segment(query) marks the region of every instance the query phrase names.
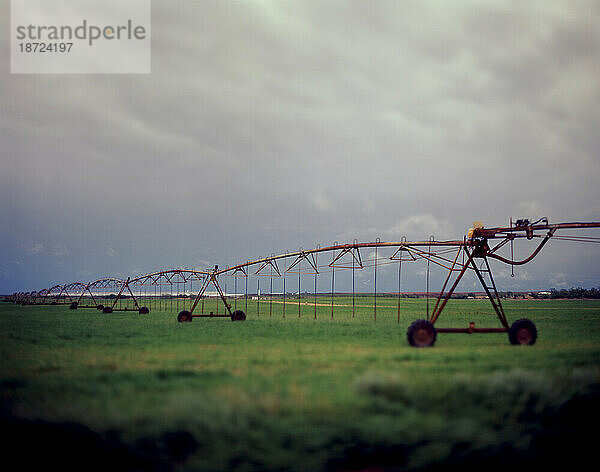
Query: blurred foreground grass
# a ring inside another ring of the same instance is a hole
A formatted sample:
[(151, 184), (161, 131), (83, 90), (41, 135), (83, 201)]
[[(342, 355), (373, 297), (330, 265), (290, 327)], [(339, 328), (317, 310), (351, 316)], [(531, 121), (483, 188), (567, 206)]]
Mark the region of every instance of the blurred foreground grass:
[[(328, 306), (318, 306), (316, 321), (313, 306), (293, 304), (286, 305), (286, 318), (282, 319), (282, 307), (274, 302), (270, 318), (268, 303), (261, 303), (259, 317), (254, 303), (249, 303), (248, 321), (233, 323), (225, 319), (196, 319), (191, 323), (177, 323), (173, 312), (103, 314), (92, 309), (69, 310), (64, 306), (22, 306), (0, 303), (0, 409), (5, 450), (19, 457), (23, 465), (56, 464), (66, 469), (169, 470), (425, 470), (455, 468), (529, 468), (542, 465), (574, 464), (594, 456), (593, 436), (600, 414), (600, 301), (506, 301), (509, 321), (527, 317), (536, 323), (539, 335), (536, 346), (511, 347), (505, 334), (461, 335), (440, 334), (434, 348), (414, 349), (406, 343), (406, 329), (413, 320), (424, 317), (425, 300), (402, 300), (401, 318), (398, 324), (396, 299), (378, 299), (377, 322), (373, 321), (372, 300), (361, 300), (352, 320), (351, 299), (338, 298), (333, 321)], [(438, 325), (465, 327), (472, 319), (479, 326), (499, 325), (487, 300), (452, 300)]]

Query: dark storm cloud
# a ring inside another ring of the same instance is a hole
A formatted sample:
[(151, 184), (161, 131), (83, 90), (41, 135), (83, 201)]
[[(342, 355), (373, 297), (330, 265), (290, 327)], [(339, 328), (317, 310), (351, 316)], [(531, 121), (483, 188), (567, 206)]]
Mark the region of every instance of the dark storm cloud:
[[(439, 239), (461, 237), (474, 219), (501, 225), (511, 217), (548, 216), (551, 221), (600, 220), (598, 180), (600, 35), (597, 28), (600, 10), (595, 2), (229, 2), (152, 2), (152, 75), (9, 75), (8, 44), (3, 45), (0, 130), (2, 146), (1, 209), (11, 223), (3, 226), (0, 289), (35, 288), (70, 279), (83, 272), (93, 276), (183, 265), (227, 264), (275, 252), (336, 240), (368, 239), (425, 238), (434, 233)], [(519, 284), (533, 288), (584, 274), (586, 284), (600, 284), (600, 275), (590, 262), (599, 258), (572, 248), (573, 265), (550, 250)], [(2, 14), (2, 25), (8, 28), (8, 14)], [(549, 276), (552, 267), (565, 277)]]

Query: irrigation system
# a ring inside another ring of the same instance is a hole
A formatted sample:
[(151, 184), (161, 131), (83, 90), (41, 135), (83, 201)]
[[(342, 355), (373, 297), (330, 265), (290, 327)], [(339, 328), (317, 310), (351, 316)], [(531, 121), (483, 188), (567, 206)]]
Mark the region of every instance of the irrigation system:
[[(521, 319), (509, 324), (491, 269), (490, 259), (513, 267), (525, 265), (537, 256), (550, 239), (589, 243), (600, 243), (600, 237), (575, 236), (572, 231), (600, 227), (600, 222), (549, 224), (547, 217), (531, 222), (526, 219), (511, 220), (509, 226), (487, 228), (477, 221), (462, 239), (437, 241), (432, 235), (428, 240), (386, 242), (381, 240), (340, 244), (274, 255), (224, 268), (217, 266), (208, 270), (184, 269), (168, 269), (126, 279), (106, 278), (87, 283), (78, 282), (55, 286), (38, 291), (15, 293), (5, 299), (22, 305), (69, 305), (70, 309), (90, 308), (107, 313), (128, 310), (147, 315), (152, 310), (177, 312), (177, 319), (181, 324), (200, 317), (228, 318), (234, 321), (245, 321), (248, 309), (249, 281), (256, 282), (257, 316), (263, 300), (263, 312), (273, 316), (274, 303), (280, 305), (283, 318), (296, 301), (285, 300), (291, 284), (297, 292), (297, 313), (301, 317), (302, 307), (311, 303), (301, 303), (302, 280), (312, 279), (313, 315), (317, 319), (318, 300), (330, 294), (330, 318), (334, 318), (336, 277), (342, 272), (350, 275), (352, 286), (352, 318), (356, 311), (356, 274), (367, 269), (373, 269), (373, 319), (377, 320), (378, 298), (377, 277), (382, 265), (397, 264), (397, 319), (400, 323), (403, 265), (419, 261), (425, 262), (426, 288), (426, 312), (424, 317), (413, 322), (407, 329), (407, 342), (414, 347), (433, 346), (438, 333), (507, 333), (512, 345), (533, 345), (537, 338), (537, 328), (531, 320)], [(467, 327), (438, 327), (436, 323), (467, 272), (475, 274), (500, 323), (496, 328), (479, 328), (471, 321)], [(447, 273), (440, 291), (430, 292), (430, 268), (435, 265)], [(533, 241), (534, 247), (524, 259), (515, 259), (515, 243), (519, 240)], [(328, 277), (332, 290), (325, 294), (317, 291), (319, 278)], [(222, 288), (222, 280), (233, 280), (234, 290), (231, 294)], [(273, 290), (273, 280), (278, 280), (282, 290), (276, 294)], [(264, 290), (261, 295), (260, 282), (262, 278)], [(563, 230), (572, 230), (560, 236)]]

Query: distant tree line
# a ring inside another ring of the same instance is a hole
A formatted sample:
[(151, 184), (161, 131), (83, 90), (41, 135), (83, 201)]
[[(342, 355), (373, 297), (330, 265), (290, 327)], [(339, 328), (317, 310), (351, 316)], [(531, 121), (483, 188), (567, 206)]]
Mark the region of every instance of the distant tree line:
[(573, 287), (569, 289), (560, 289), (553, 288), (548, 291), (528, 292), (510, 292), (512, 291), (499, 292), (499, 296), (502, 298), (522, 298), (545, 299), (559, 299), (563, 298), (572, 299), (600, 299), (600, 287), (597, 288), (585, 289), (581, 287)]
[[(515, 298), (552, 299), (600, 299), (600, 287), (597, 288), (585, 289), (581, 287), (573, 287), (569, 289), (557, 289), (553, 288), (549, 291), (526, 292), (498, 291), (500, 298)], [(476, 298), (476, 293), (469, 293), (468, 298)], [(460, 295), (453, 298), (467, 298)]]
[(554, 288), (550, 290), (550, 295), (547, 297), (552, 299), (559, 298), (579, 298), (596, 299), (600, 299), (600, 287), (597, 288), (585, 289), (581, 287), (573, 287), (569, 289), (562, 289), (558, 290)]

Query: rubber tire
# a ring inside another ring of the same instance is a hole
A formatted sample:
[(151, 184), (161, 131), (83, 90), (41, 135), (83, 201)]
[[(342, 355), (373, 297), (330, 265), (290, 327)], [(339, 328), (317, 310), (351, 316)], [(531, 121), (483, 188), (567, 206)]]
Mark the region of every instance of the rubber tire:
[(231, 318), (232, 321), (244, 321), (246, 320), (246, 316), (244, 312), (241, 310), (237, 310), (232, 313)]
[(102, 310), (104, 309), (104, 305), (100, 304), (101, 305), (97, 305), (96, 308), (98, 310)]
[(537, 339), (537, 330), (535, 325), (530, 319), (521, 319), (514, 322), (509, 329), (509, 340), (512, 345), (534, 345)]
[(57, 305), (57, 303), (58, 302), (54, 301), (49, 304), (53, 305)]
[(141, 307), (138, 311), (139, 314), (147, 314), (149, 313), (149, 309), (146, 307)]
[(413, 322), (409, 327), (407, 331), (407, 339), (410, 346), (417, 347), (429, 347), (433, 346), (436, 340), (437, 333), (433, 324), (426, 320), (421, 319)]
[(78, 303), (76, 302), (74, 302), (70, 304), (69, 309), (73, 310), (77, 309), (78, 305)]
[(191, 322), (193, 319), (190, 312), (186, 310), (184, 310), (180, 312), (177, 317), (177, 321), (181, 323), (186, 322)]
[(106, 306), (105, 306), (102, 311), (102, 312), (106, 314), (113, 313), (113, 311), (112, 307)]

